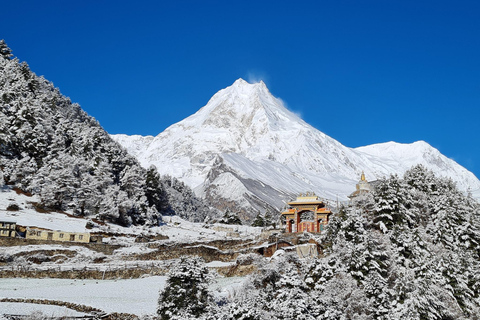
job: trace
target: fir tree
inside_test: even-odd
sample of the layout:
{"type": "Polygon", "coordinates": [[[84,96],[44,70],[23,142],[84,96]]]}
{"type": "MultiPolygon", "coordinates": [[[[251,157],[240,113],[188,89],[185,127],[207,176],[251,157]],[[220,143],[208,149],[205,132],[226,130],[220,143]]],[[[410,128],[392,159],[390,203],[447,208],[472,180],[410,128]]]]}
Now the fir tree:
{"type": "Polygon", "coordinates": [[[11,49],[8,47],[3,39],[1,39],[0,42],[0,54],[4,59],[8,59],[8,60],[12,58],[13,56],[12,52],[11,54],[11,49]]]}
{"type": "Polygon", "coordinates": [[[224,214],[223,218],[219,221],[221,223],[233,225],[240,225],[242,224],[241,220],[238,215],[238,214],[233,212],[228,209],[227,209],[224,214]]]}
{"type": "Polygon", "coordinates": [[[208,284],[212,281],[212,277],[202,259],[198,258],[182,258],[180,262],[173,267],[168,273],[165,288],[160,293],[158,304],[157,314],[161,320],[168,320],[178,316],[188,318],[197,318],[206,313],[213,302],[213,298],[211,294],[208,290],[208,284]]]}
{"type": "Polygon", "coordinates": [[[145,184],[146,188],[146,195],[149,207],[155,207],[158,212],[168,212],[168,201],[167,196],[162,183],[161,184],[161,179],[155,166],[151,165],[147,171],[145,184]]]}
{"type": "Polygon", "coordinates": [[[264,227],[265,225],[265,221],[261,214],[259,212],[252,223],[252,226],[255,227],[264,227]]]}

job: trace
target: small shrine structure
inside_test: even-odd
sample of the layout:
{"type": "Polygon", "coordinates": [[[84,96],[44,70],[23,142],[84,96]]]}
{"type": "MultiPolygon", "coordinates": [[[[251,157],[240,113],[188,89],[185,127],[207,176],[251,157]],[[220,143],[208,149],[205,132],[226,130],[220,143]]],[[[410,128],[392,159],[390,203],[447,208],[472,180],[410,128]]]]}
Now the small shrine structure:
{"type": "Polygon", "coordinates": [[[313,193],[306,193],[305,195],[301,194],[295,200],[288,203],[288,209],[282,213],[286,220],[286,233],[297,233],[306,231],[316,233],[323,231],[324,226],[328,224],[329,218],[332,213],[326,206],[324,202],[317,196],[313,193]]]}
{"type": "Polygon", "coordinates": [[[367,193],[371,192],[371,187],[368,181],[366,180],[364,172],[362,172],[360,180],[356,185],[356,189],[353,193],[348,196],[351,200],[353,200],[358,197],[367,193]]]}

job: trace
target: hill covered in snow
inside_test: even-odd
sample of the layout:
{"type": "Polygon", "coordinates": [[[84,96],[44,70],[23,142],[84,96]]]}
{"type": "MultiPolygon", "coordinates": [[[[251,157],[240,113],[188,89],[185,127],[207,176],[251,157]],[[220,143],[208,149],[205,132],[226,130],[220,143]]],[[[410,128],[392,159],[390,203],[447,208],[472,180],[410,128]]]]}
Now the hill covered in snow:
{"type": "Polygon", "coordinates": [[[251,84],[239,78],[234,84],[216,93],[204,107],[194,114],[171,126],[155,137],[116,135],[111,136],[136,157],[145,168],[154,164],[162,174],[168,174],[178,178],[194,189],[196,193],[223,210],[227,208],[242,208],[245,218],[253,216],[252,211],[279,210],[297,193],[311,191],[327,199],[346,201],[348,195],[353,191],[362,171],[366,174],[368,180],[374,180],[392,174],[402,174],[413,165],[421,164],[439,175],[452,178],[463,192],[469,190],[480,197],[480,182],[473,174],[426,143],[421,141],[410,144],[401,144],[392,142],[357,148],[349,148],[311,126],[285,107],[281,100],[274,97],[263,82],[251,84]]]}
{"type": "Polygon", "coordinates": [[[4,41],[0,39],[0,187],[5,183],[38,196],[38,206],[47,211],[68,211],[79,216],[95,217],[127,226],[131,224],[142,225],[158,225],[163,214],[178,214],[189,219],[188,215],[194,211],[195,215],[191,220],[202,220],[211,210],[204,205],[187,186],[173,178],[162,179],[154,168],[145,169],[117,143],[109,136],[96,120],[84,112],[80,106],[61,94],[58,88],[44,78],[36,75],[26,63],[14,58],[4,41]]]}

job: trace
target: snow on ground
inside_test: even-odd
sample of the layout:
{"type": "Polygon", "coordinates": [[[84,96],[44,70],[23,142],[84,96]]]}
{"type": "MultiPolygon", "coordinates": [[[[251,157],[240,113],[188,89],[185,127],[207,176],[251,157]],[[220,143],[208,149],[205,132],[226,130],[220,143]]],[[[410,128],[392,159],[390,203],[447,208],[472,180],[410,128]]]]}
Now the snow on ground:
{"type": "Polygon", "coordinates": [[[71,246],[67,247],[60,245],[53,245],[47,244],[49,245],[26,245],[16,246],[2,247],[2,253],[9,255],[13,255],[24,252],[29,252],[41,250],[68,250],[77,252],[77,254],[82,254],[86,256],[94,257],[97,253],[85,247],[81,246],[71,246]]]}
{"type": "Polygon", "coordinates": [[[69,309],[65,307],[50,305],[46,305],[26,303],[0,302],[0,309],[2,314],[27,315],[40,311],[44,315],[48,317],[81,317],[87,315],[87,314],[79,312],[69,309]]]}
{"type": "Polygon", "coordinates": [[[132,246],[123,247],[119,249],[114,250],[114,255],[126,255],[139,254],[143,254],[151,252],[156,251],[156,249],[149,248],[143,245],[130,245],[132,246]]]}
{"type": "Polygon", "coordinates": [[[229,262],[216,261],[212,261],[208,263],[206,263],[206,267],[211,268],[228,267],[236,264],[236,262],[235,261],[229,262]]]}
{"type": "MultiPolygon", "coordinates": [[[[261,234],[263,228],[240,225],[211,224],[200,223],[196,223],[185,220],[177,216],[163,216],[163,225],[155,227],[133,226],[127,228],[117,225],[109,224],[106,231],[134,235],[153,235],[160,234],[168,237],[167,242],[186,243],[219,240],[223,240],[235,233],[238,234],[238,238],[246,239],[255,237],[261,234]]],[[[128,245],[128,243],[122,243],[121,237],[117,237],[111,243],[128,245]]],[[[132,239],[123,239],[131,245],[132,239]]]]}
{"type": "Polygon", "coordinates": [[[85,227],[87,220],[79,218],[73,218],[61,213],[54,212],[48,213],[40,213],[35,210],[31,202],[38,202],[39,198],[35,196],[29,197],[22,194],[18,194],[7,186],[0,189],[0,220],[12,221],[23,226],[33,226],[53,230],[60,230],[68,232],[89,232],[85,227]],[[6,209],[10,204],[15,204],[20,207],[20,211],[7,211],[6,209]]]}
{"type": "MultiPolygon", "coordinates": [[[[7,186],[0,189],[0,220],[16,222],[18,225],[34,227],[33,226],[54,230],[60,230],[68,232],[106,232],[122,234],[133,236],[140,235],[152,236],[160,234],[170,237],[168,241],[186,243],[203,241],[222,240],[232,236],[232,233],[238,233],[238,237],[245,238],[251,238],[257,236],[261,233],[261,228],[256,227],[218,224],[213,225],[209,225],[202,223],[195,223],[187,221],[177,216],[165,216],[162,225],[156,227],[138,226],[124,227],[109,223],[104,226],[98,226],[92,229],[85,229],[85,225],[89,220],[81,218],[73,218],[65,214],[55,212],[49,213],[38,213],[30,203],[40,201],[36,196],[30,197],[15,192],[7,186]],[[6,208],[14,203],[20,207],[20,211],[7,211],[6,208]]],[[[105,242],[112,244],[118,244],[128,246],[134,246],[134,238],[130,237],[116,237],[113,239],[105,239],[105,242]]],[[[145,250],[136,248],[124,249],[126,254],[128,250],[145,250]]]]}
{"type": "Polygon", "coordinates": [[[210,288],[215,296],[218,297],[230,298],[234,296],[236,292],[240,291],[246,279],[245,277],[227,277],[225,278],[218,278],[216,282],[211,285],[210,288]]]}
{"type": "MultiPolygon", "coordinates": [[[[137,279],[117,280],[82,280],[60,279],[24,279],[0,278],[0,298],[32,298],[63,301],[85,305],[97,308],[109,313],[114,312],[132,313],[138,315],[152,314],[156,312],[159,290],[165,287],[166,276],[154,276],[137,279]]],[[[240,277],[220,278],[210,288],[216,297],[228,297],[241,287],[245,279],[240,277]]],[[[12,313],[20,312],[25,304],[18,303],[11,306],[12,313]]]]}

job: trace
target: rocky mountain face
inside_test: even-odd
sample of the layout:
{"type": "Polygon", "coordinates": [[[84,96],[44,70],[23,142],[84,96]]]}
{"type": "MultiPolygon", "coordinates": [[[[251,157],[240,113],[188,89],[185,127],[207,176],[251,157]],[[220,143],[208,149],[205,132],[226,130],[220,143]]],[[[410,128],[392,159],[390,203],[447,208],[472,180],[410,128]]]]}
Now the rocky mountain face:
{"type": "Polygon", "coordinates": [[[202,201],[196,198],[190,188],[174,178],[161,177],[153,167],[145,169],[103,130],[97,121],[85,113],[78,104],[73,103],[48,81],[32,72],[27,64],[14,58],[6,44],[1,39],[0,49],[0,186],[5,183],[22,191],[39,195],[41,199],[40,203],[35,204],[39,210],[47,211],[54,210],[66,211],[74,215],[104,219],[124,225],[137,224],[157,224],[161,219],[162,214],[178,214],[189,219],[188,213],[195,212],[194,220],[202,220],[209,211],[202,201]]]}
{"type": "Polygon", "coordinates": [[[281,100],[274,97],[263,82],[251,84],[239,78],[234,84],[216,93],[204,107],[194,114],[171,126],[155,137],[117,135],[111,136],[136,157],[145,168],[154,164],[162,174],[168,174],[178,178],[194,189],[196,193],[221,210],[231,208],[240,211],[246,219],[266,210],[279,210],[297,193],[311,191],[332,202],[347,200],[347,196],[354,191],[362,170],[369,181],[393,174],[402,174],[415,164],[420,164],[440,175],[452,178],[462,190],[480,190],[480,181],[470,172],[422,141],[411,144],[400,144],[392,142],[353,149],[347,147],[316,129],[285,108],[281,100]]]}

